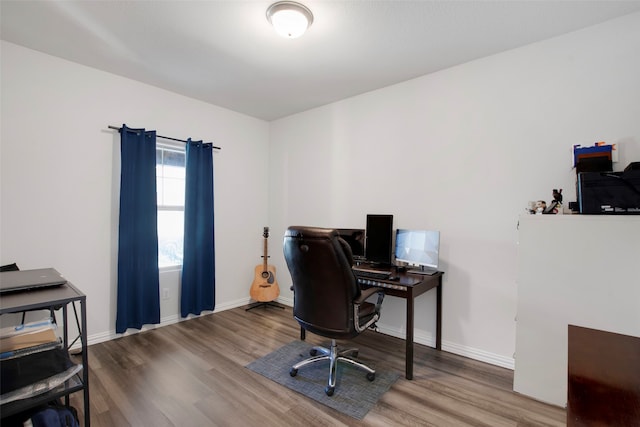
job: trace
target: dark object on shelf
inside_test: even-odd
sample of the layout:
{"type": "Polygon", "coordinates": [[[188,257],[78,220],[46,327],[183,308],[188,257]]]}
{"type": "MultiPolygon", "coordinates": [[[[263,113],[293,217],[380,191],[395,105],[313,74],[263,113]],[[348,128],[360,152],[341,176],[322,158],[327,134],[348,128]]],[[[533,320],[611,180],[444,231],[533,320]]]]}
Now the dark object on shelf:
{"type": "Polygon", "coordinates": [[[574,148],[574,164],[577,173],[586,172],[600,172],[613,171],[612,162],[612,145],[598,145],[593,147],[574,148]]]}
{"type": "Polygon", "coordinates": [[[624,170],[625,172],[634,170],[635,171],[640,171],[640,162],[631,162],[624,170]]]}
{"type": "Polygon", "coordinates": [[[19,268],[16,263],[11,263],[13,264],[9,264],[1,266],[0,267],[0,272],[11,271],[19,271],[19,268]]]}
{"type": "Polygon", "coordinates": [[[58,386],[81,370],[83,366],[75,364],[70,360],[66,349],[55,349],[6,360],[0,363],[1,371],[2,394],[0,398],[3,404],[19,399],[29,398],[46,392],[58,386]]]}
{"type": "Polygon", "coordinates": [[[623,172],[583,172],[578,174],[578,192],[579,213],[584,214],[640,214],[640,170],[632,170],[623,172]]]}
{"type": "Polygon", "coordinates": [[[591,172],[612,171],[613,169],[612,162],[610,158],[604,157],[593,157],[589,158],[582,159],[577,163],[576,168],[576,173],[587,172],[591,172]]]}

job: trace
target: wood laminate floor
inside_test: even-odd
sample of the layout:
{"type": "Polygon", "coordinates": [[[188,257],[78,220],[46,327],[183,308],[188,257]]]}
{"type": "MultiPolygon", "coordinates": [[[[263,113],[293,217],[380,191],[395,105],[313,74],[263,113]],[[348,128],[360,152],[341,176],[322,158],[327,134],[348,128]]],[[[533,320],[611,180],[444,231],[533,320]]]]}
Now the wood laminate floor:
{"type": "MultiPolygon", "coordinates": [[[[490,427],[513,426],[566,426],[566,414],[564,409],[535,401],[512,391],[513,371],[419,345],[415,345],[414,380],[404,379],[404,341],[369,330],[354,340],[363,361],[373,363],[377,369],[393,369],[402,375],[361,422],[300,395],[245,368],[247,364],[300,337],[291,309],[259,308],[248,311],[240,307],[89,346],[89,360],[91,424],[95,427],[162,426],[428,426],[483,426],[490,427]]],[[[70,401],[82,415],[82,393],[75,393],[70,401]]],[[[326,345],[326,339],[307,333],[307,342],[326,345]]]]}

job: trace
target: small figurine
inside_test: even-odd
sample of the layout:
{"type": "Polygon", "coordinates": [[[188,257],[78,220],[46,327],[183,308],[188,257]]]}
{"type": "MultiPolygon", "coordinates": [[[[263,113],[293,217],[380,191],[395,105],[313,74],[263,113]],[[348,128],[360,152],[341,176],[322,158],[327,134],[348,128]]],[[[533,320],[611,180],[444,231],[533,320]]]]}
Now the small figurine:
{"type": "Polygon", "coordinates": [[[552,193],[554,199],[551,203],[548,209],[544,209],[546,210],[542,213],[552,214],[555,214],[562,213],[562,189],[553,189],[552,193]]]}
{"type": "Polygon", "coordinates": [[[556,201],[558,205],[561,205],[562,203],[563,198],[562,193],[562,189],[556,190],[558,189],[553,189],[553,197],[555,201],[556,201]]]}
{"type": "Polygon", "coordinates": [[[545,201],[541,200],[539,200],[536,202],[535,209],[535,213],[537,214],[541,214],[545,211],[547,206],[545,201]]]}

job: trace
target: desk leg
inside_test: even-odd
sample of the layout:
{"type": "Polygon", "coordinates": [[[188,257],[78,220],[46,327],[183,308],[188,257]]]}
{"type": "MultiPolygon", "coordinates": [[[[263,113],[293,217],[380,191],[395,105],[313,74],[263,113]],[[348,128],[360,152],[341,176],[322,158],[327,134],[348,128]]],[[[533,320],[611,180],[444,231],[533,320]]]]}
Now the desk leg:
{"type": "MultiPolygon", "coordinates": [[[[82,349],[83,374],[84,392],[83,397],[84,409],[85,427],[90,427],[91,420],[90,415],[89,388],[89,377],[88,352],[87,343],[88,345],[87,327],[86,298],[81,300],[80,299],[81,318],[80,333],[82,349]]],[[[74,307],[75,309],[75,302],[74,307]]]]}
{"type": "Polygon", "coordinates": [[[437,308],[436,315],[436,349],[441,351],[442,343],[442,277],[439,278],[439,283],[437,287],[437,305],[436,310],[437,308]]]}
{"type": "Polygon", "coordinates": [[[405,375],[406,379],[411,380],[413,379],[413,359],[414,347],[413,343],[414,339],[414,299],[412,293],[409,294],[406,300],[406,330],[405,371],[405,375]]]}

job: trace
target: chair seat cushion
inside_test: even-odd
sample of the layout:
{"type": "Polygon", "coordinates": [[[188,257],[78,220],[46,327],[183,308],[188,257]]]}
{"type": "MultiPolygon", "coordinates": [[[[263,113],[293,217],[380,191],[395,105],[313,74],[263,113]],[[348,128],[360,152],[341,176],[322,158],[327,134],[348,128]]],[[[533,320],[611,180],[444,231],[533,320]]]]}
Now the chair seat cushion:
{"type": "MultiPolygon", "coordinates": [[[[358,332],[354,328],[350,330],[333,330],[319,327],[316,325],[306,322],[298,317],[294,316],[302,328],[312,333],[330,338],[334,338],[345,339],[352,338],[358,335],[358,332]]],[[[359,306],[359,324],[362,325],[366,324],[372,317],[376,315],[376,307],[374,303],[364,302],[359,306]]]]}
{"type": "Polygon", "coordinates": [[[368,322],[376,315],[376,305],[368,302],[365,302],[360,305],[359,310],[359,325],[364,326],[368,322]]]}
{"type": "Polygon", "coordinates": [[[365,302],[359,306],[359,315],[361,322],[359,323],[364,323],[374,315],[375,315],[375,304],[367,302],[365,302]]]}

